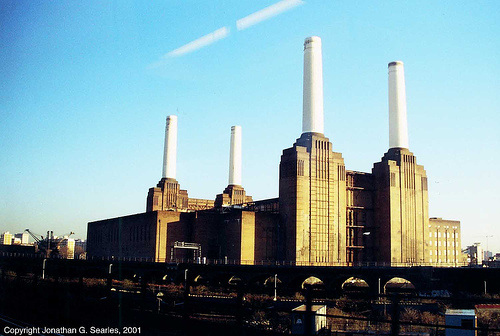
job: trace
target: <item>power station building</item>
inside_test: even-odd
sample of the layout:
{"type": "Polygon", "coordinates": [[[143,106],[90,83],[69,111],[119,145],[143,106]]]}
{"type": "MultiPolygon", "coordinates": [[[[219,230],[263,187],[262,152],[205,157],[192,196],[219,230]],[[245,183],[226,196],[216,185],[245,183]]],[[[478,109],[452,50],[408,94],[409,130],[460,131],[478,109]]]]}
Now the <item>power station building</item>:
{"type": "Polygon", "coordinates": [[[305,39],[304,47],[303,119],[302,133],[293,145],[283,151],[279,167],[279,198],[255,201],[247,194],[241,183],[241,126],[232,126],[231,131],[229,178],[227,187],[212,200],[190,198],[176,178],[177,116],[167,116],[162,177],[157,186],[149,189],[144,213],[88,223],[87,257],[141,258],[161,262],[173,262],[187,259],[200,261],[211,260],[228,263],[254,264],[266,262],[279,262],[300,265],[354,265],[362,263],[375,263],[402,266],[433,264],[456,267],[460,262],[460,222],[428,218],[428,186],[426,172],[409,149],[407,125],[406,96],[403,62],[389,62],[389,149],[374,166],[371,173],[366,173],[347,170],[341,153],[335,152],[332,143],[324,134],[323,111],[323,91],[321,38],[314,36],[305,39]],[[434,235],[439,228],[446,229],[446,249],[436,249],[434,235]],[[452,232],[455,240],[449,240],[452,232]],[[445,257],[439,257],[445,251],[445,257]]]}

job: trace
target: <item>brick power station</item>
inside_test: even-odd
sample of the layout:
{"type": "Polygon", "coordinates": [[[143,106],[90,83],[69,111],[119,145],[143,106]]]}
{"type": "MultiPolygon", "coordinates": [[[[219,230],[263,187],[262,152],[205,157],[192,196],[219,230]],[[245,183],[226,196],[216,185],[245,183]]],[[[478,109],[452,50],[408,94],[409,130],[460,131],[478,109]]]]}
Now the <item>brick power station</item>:
{"type": "Polygon", "coordinates": [[[241,126],[232,126],[231,131],[229,185],[212,200],[189,198],[187,190],[182,190],[176,176],[177,116],[167,116],[162,179],[148,192],[146,212],[88,223],[88,257],[142,258],[162,262],[214,260],[244,264],[258,264],[266,262],[279,262],[298,265],[354,265],[362,263],[375,263],[399,266],[424,265],[457,266],[461,262],[460,222],[428,217],[428,184],[424,166],[417,164],[416,156],[409,150],[407,123],[406,98],[403,62],[389,62],[389,148],[380,161],[374,164],[371,174],[346,170],[342,154],[333,151],[332,142],[324,135],[323,112],[323,91],[321,38],[314,36],[305,39],[304,48],[303,119],[302,134],[291,147],[284,150],[280,159],[279,198],[256,201],[246,194],[241,182],[241,126]]]}

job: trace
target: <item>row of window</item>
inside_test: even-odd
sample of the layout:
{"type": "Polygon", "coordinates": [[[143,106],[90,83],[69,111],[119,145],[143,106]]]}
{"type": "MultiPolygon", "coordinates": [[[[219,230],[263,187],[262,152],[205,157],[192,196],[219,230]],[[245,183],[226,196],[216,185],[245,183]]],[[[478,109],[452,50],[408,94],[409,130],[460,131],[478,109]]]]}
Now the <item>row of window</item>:
{"type": "MultiPolygon", "coordinates": [[[[446,255],[445,251],[431,251],[433,250],[429,251],[429,255],[446,255]]],[[[453,255],[455,250],[448,250],[448,255],[453,255]]]]}
{"type": "Polygon", "coordinates": [[[439,237],[439,238],[443,237],[454,238],[458,238],[459,234],[455,232],[454,233],[438,232],[440,233],[434,232],[429,232],[429,237],[439,237]]]}
{"type": "MultiPolygon", "coordinates": [[[[412,174],[407,174],[407,178],[405,181],[405,187],[414,189],[416,187],[414,186],[415,182],[413,178],[412,179],[412,174]]],[[[392,172],[390,174],[390,186],[392,187],[396,187],[397,185],[396,173],[392,172]]],[[[426,191],[428,190],[427,181],[427,177],[423,177],[421,178],[422,190],[426,191]]]]}
{"type": "MultiPolygon", "coordinates": [[[[433,246],[446,246],[446,244],[444,242],[440,241],[431,241],[433,240],[429,241],[430,245],[433,246]]],[[[459,245],[457,243],[453,241],[454,242],[448,242],[447,246],[455,246],[459,245]]]]}

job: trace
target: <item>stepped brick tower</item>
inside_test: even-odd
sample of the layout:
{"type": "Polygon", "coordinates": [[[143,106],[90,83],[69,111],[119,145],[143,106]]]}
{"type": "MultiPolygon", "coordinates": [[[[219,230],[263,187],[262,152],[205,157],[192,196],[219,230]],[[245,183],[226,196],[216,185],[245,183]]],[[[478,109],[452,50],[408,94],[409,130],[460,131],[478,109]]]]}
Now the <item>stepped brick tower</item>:
{"type": "Polygon", "coordinates": [[[242,131],[241,126],[232,126],[231,129],[230,152],[229,169],[229,177],[228,186],[224,189],[223,193],[216,196],[215,203],[215,207],[219,207],[231,205],[241,205],[252,201],[252,197],[246,195],[246,192],[242,186],[241,172],[242,168],[242,131]]]}
{"type": "Polygon", "coordinates": [[[407,125],[406,98],[403,63],[398,61],[389,63],[389,149],[380,162],[374,164],[372,172],[375,178],[375,204],[376,236],[378,248],[378,260],[396,265],[401,264],[422,264],[428,261],[427,248],[429,226],[427,177],[423,166],[417,164],[417,160],[413,153],[409,151],[407,125]]]}
{"type": "Polygon", "coordinates": [[[280,161],[279,203],[281,228],[285,247],[283,254],[280,258],[301,265],[339,264],[346,261],[346,171],[342,155],[333,151],[331,142],[324,135],[323,112],[323,92],[321,38],[314,36],[305,39],[304,48],[303,123],[302,135],[292,147],[284,150],[280,161]]]}
{"type": "Polygon", "coordinates": [[[177,116],[171,115],[166,118],[165,142],[164,149],[163,166],[162,179],[158,182],[157,187],[150,188],[148,193],[146,211],[169,210],[183,210],[188,208],[188,194],[186,190],[181,190],[180,185],[176,179],[176,166],[177,144],[177,116]]]}

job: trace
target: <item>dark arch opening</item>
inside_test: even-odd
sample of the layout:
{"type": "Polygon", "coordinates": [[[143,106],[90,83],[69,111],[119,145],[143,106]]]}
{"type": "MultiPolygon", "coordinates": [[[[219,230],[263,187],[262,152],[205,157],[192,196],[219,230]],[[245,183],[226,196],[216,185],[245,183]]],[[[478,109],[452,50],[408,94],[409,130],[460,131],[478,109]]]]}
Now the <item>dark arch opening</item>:
{"type": "Polygon", "coordinates": [[[393,277],[393,278],[386,282],[384,286],[384,293],[388,294],[392,293],[396,293],[411,294],[415,293],[415,287],[409,280],[399,277],[393,277]]]}
{"type": "Polygon", "coordinates": [[[265,287],[270,288],[274,288],[276,282],[276,286],[280,287],[279,286],[283,283],[282,282],[279,278],[280,277],[276,277],[276,281],[275,280],[275,276],[273,275],[265,279],[264,284],[265,287]]]}
{"type": "Polygon", "coordinates": [[[364,280],[360,278],[352,277],[350,277],[342,283],[341,288],[344,293],[365,293],[369,292],[369,287],[368,283],[364,280]]]}
{"type": "Polygon", "coordinates": [[[301,288],[305,290],[306,286],[310,286],[315,289],[320,289],[324,288],[324,282],[320,279],[314,276],[310,276],[304,280],[301,285],[301,288]]]}
{"type": "Polygon", "coordinates": [[[202,275],[197,275],[193,280],[194,285],[202,285],[206,284],[207,281],[206,280],[202,275]]]}
{"type": "Polygon", "coordinates": [[[228,284],[231,285],[238,285],[242,283],[242,279],[239,277],[235,275],[233,277],[232,275],[228,281],[228,284]]]}

